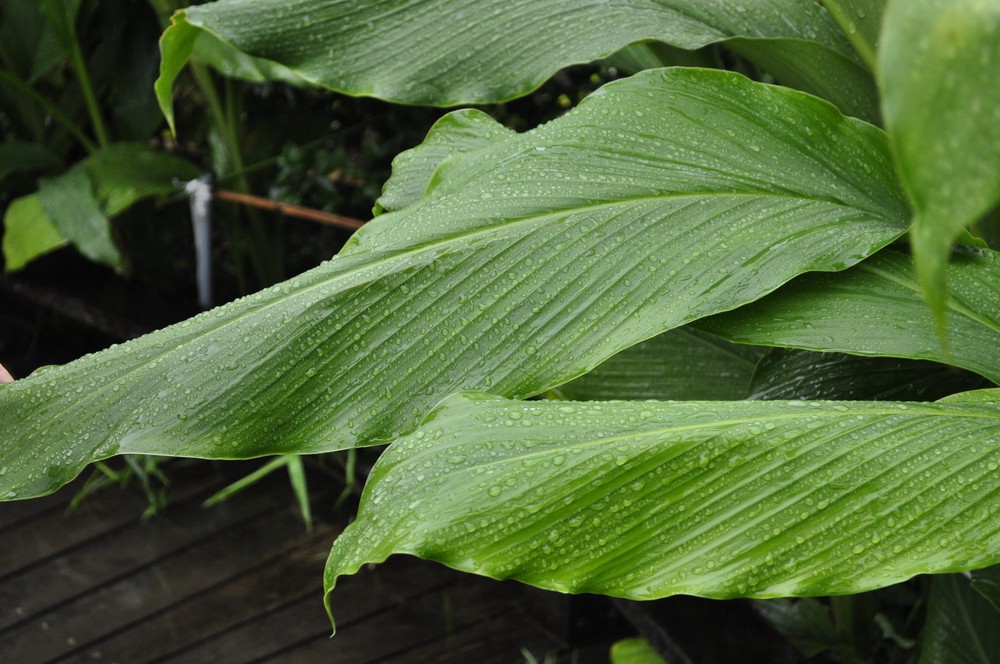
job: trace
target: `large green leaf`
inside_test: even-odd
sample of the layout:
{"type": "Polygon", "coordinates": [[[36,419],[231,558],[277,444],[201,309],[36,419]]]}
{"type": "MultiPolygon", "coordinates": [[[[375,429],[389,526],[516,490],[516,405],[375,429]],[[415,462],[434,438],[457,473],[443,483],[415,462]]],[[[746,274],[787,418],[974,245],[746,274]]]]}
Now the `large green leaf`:
{"type": "Polygon", "coordinates": [[[931,401],[959,392],[993,386],[986,379],[969,372],[947,365],[933,362],[885,357],[867,357],[837,353],[774,349],[757,364],[750,386],[750,399],[807,399],[931,401]]]}
{"type": "Polygon", "coordinates": [[[398,552],[442,562],[455,569],[566,592],[586,592],[646,600],[680,593],[719,598],[844,594],[885,586],[919,574],[978,568],[1000,561],[1000,500],[995,483],[1000,451],[1000,389],[953,396],[939,403],[755,401],[735,402],[515,402],[479,393],[452,396],[432,412],[415,432],[392,443],[371,471],[356,519],[334,543],[326,568],[325,587],[332,592],[338,578],[398,552]]]}
{"type": "Polygon", "coordinates": [[[911,236],[919,275],[926,295],[941,323],[945,314],[945,269],[951,244],[961,231],[990,210],[1000,199],[1000,66],[1000,3],[990,0],[911,0],[891,2],[886,14],[879,57],[879,70],[883,92],[882,108],[899,169],[916,212],[911,236]]]}
{"type": "Polygon", "coordinates": [[[806,275],[749,307],[698,322],[698,326],[734,341],[814,350],[932,360],[970,369],[1000,384],[1000,253],[969,248],[959,248],[946,273],[951,286],[946,305],[950,314],[948,329],[949,348],[944,350],[935,331],[933,318],[921,296],[911,257],[901,252],[889,249],[843,273],[806,275]]]}
{"type": "MultiPolygon", "coordinates": [[[[743,0],[735,6],[700,0],[643,0],[636,2],[589,0],[568,5],[562,0],[289,0],[264,4],[255,0],[222,0],[179,11],[162,39],[163,67],[156,91],[165,114],[173,124],[170,91],[177,74],[202,38],[220,41],[259,60],[282,65],[304,81],[349,94],[373,96],[397,102],[440,106],[508,100],[531,91],[562,67],[610,55],[631,42],[651,38],[689,49],[737,38],[736,49],[753,49],[749,56],[765,58],[778,76],[817,94],[832,93],[843,111],[877,120],[876,92],[869,76],[829,15],[812,0],[743,0]]],[[[235,75],[223,62],[209,60],[224,73],[235,75]]]]}
{"type": "Polygon", "coordinates": [[[762,350],[756,347],[729,343],[711,334],[686,326],[664,333],[635,345],[614,356],[590,372],[551,391],[561,398],[572,400],[632,400],[647,399],[670,400],[738,400],[746,398],[757,361],[761,358],[762,350]]]}
{"type": "Polygon", "coordinates": [[[607,86],[558,120],[441,164],[430,192],[416,204],[368,223],[337,258],[291,281],[154,334],[0,389],[0,462],[13,470],[0,479],[0,496],[43,494],[75,475],[88,461],[127,452],[231,458],[290,452],[318,452],[389,440],[410,429],[443,397],[461,389],[484,389],[515,398],[537,394],[590,370],[608,357],[640,341],[693,319],[749,303],[805,270],[843,269],[905,232],[907,214],[881,131],[805,94],[752,82],[736,74],[707,70],[655,69],[607,86]]]}
{"type": "Polygon", "coordinates": [[[933,578],[921,648],[919,664],[993,664],[1000,660],[1000,612],[973,589],[966,578],[956,575],[945,575],[933,578]]]}

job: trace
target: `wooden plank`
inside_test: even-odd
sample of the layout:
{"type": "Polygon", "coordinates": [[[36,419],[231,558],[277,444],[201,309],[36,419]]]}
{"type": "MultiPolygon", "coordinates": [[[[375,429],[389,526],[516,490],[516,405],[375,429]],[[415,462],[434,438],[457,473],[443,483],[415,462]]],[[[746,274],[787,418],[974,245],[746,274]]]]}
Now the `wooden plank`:
{"type": "Polygon", "coordinates": [[[271,612],[307,596],[319,624],[328,624],[318,599],[321,595],[323,569],[334,531],[332,527],[320,525],[304,545],[283,555],[267,564],[205,593],[182,601],[165,611],[102,640],[89,644],[85,649],[59,662],[76,662],[113,661],[140,664],[161,659],[191,648],[259,615],[271,612]]]}
{"type": "Polygon", "coordinates": [[[546,656],[556,656],[567,646],[541,630],[538,626],[525,619],[521,606],[507,613],[486,619],[426,644],[384,659],[379,660],[379,664],[411,664],[415,662],[430,664],[465,664],[472,661],[478,664],[506,664],[526,661],[521,650],[530,653],[538,662],[546,662],[546,656]]]}
{"type": "Polygon", "coordinates": [[[199,507],[204,491],[198,491],[194,497],[172,506],[169,512],[152,520],[132,522],[129,526],[106,534],[87,546],[81,546],[62,552],[20,573],[0,581],[0,631],[56,606],[61,605],[185,548],[231,525],[243,522],[288,501],[288,497],[277,491],[254,491],[206,510],[199,507]]]}
{"type": "MultiPolygon", "coordinates": [[[[136,489],[119,490],[112,488],[107,491],[85,500],[79,508],[69,513],[61,509],[49,509],[29,519],[20,520],[2,533],[4,546],[0,548],[0,580],[4,579],[70,549],[101,538],[114,531],[138,522],[147,506],[146,498],[136,489]]],[[[171,495],[176,501],[183,501],[197,495],[205,494],[212,487],[218,487],[225,477],[209,464],[202,463],[171,470],[176,486],[171,495]]],[[[58,492],[65,505],[69,504],[75,492],[66,487],[58,492]]]]}
{"type": "Polygon", "coordinates": [[[467,574],[461,582],[438,592],[424,594],[391,610],[382,612],[342,629],[331,639],[324,636],[313,639],[268,659],[271,664],[300,664],[304,662],[332,662],[338,664],[374,664],[392,656],[398,657],[445,637],[465,627],[518,609],[520,594],[516,584],[499,582],[467,574]]]}
{"type": "Polygon", "coordinates": [[[273,513],[218,533],[203,541],[64,605],[43,613],[0,634],[0,651],[21,664],[47,661],[85,649],[90,643],[139,622],[184,600],[246,573],[263,562],[283,554],[301,544],[305,532],[294,508],[273,513]]]}
{"type": "MultiPolygon", "coordinates": [[[[310,591],[306,597],[270,613],[258,616],[189,649],[180,651],[157,664],[178,664],[194,662],[225,662],[229,664],[242,664],[269,659],[274,655],[297,644],[311,640],[330,641],[330,625],[322,604],[321,572],[306,588],[310,591]]],[[[367,569],[340,581],[333,597],[333,610],[338,623],[338,634],[331,642],[336,643],[340,636],[374,615],[406,604],[422,594],[439,590],[455,580],[457,573],[439,565],[431,564],[406,556],[397,556],[372,569],[367,569]]]]}
{"type": "Polygon", "coordinates": [[[78,479],[70,484],[51,494],[38,498],[5,502],[0,503],[0,538],[7,538],[5,530],[39,516],[45,512],[55,510],[65,510],[75,494],[83,486],[83,479],[78,479]]]}

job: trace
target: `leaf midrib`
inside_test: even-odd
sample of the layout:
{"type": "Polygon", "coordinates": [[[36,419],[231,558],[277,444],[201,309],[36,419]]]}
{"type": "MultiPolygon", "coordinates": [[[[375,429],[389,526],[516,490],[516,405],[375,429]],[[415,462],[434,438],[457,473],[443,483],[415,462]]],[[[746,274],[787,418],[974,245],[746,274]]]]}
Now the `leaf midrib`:
{"type": "MultiPolygon", "coordinates": [[[[827,410],[806,406],[804,412],[797,413],[759,414],[751,416],[681,425],[675,425],[641,431],[636,431],[579,441],[560,447],[552,447],[521,453],[514,453],[497,460],[461,466],[455,472],[501,465],[511,462],[541,458],[569,450],[577,450],[620,442],[637,442],[645,438],[715,427],[728,427],[760,421],[791,420],[800,418],[869,416],[886,417],[896,415],[930,415],[980,418],[1000,420],[1000,409],[995,413],[946,409],[942,412],[942,406],[927,408],[906,403],[906,409],[894,408],[827,410]]],[[[446,449],[465,444],[463,440],[455,439],[451,445],[440,447],[432,447],[425,450],[409,453],[407,461],[439,453],[446,449]]],[[[720,402],[710,402],[715,409],[720,402]]],[[[678,402],[686,405],[693,402],[678,402]]]]}
{"type": "MultiPolygon", "coordinates": [[[[860,267],[865,270],[900,286],[916,294],[923,301],[923,292],[915,281],[910,281],[889,272],[884,269],[861,263],[860,267]]],[[[983,317],[974,311],[955,301],[953,297],[947,297],[946,307],[996,333],[1000,334],[1000,325],[983,317]]]]}

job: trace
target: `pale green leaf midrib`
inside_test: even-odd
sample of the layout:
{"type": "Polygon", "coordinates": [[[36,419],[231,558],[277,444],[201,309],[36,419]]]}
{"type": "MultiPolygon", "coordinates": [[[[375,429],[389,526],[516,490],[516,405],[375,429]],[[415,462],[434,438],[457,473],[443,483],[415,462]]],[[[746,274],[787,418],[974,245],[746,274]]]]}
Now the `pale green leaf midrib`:
{"type": "MultiPolygon", "coordinates": [[[[946,304],[947,308],[996,333],[1000,334],[1000,325],[996,322],[983,317],[978,313],[955,301],[953,297],[948,297],[946,304]]],[[[861,262],[860,268],[900,286],[914,293],[923,298],[923,291],[917,283],[900,277],[884,270],[861,262]]]]}
{"type": "MultiPolygon", "coordinates": [[[[950,406],[942,412],[943,407],[929,408],[907,402],[906,409],[894,408],[881,408],[833,410],[823,410],[803,405],[803,412],[770,414],[762,413],[752,416],[709,421],[691,424],[670,426],[640,431],[632,431],[612,436],[593,438],[559,447],[553,447],[507,456],[501,459],[478,463],[468,468],[486,468],[505,465],[509,463],[548,457],[566,450],[584,450],[591,447],[604,446],[618,442],[640,442],[647,438],[717,427],[735,426],[760,421],[811,419],[818,417],[828,417],[843,418],[855,416],[887,417],[894,416],[927,415],[943,417],[981,418],[1000,421],[1000,409],[995,412],[953,410],[950,406]]],[[[410,460],[441,453],[439,448],[431,448],[421,453],[410,454],[410,460]]],[[[718,408],[722,402],[712,402],[712,408],[718,408]]],[[[453,445],[460,446],[465,443],[457,439],[453,445]]],[[[674,402],[688,405],[692,402],[674,402]]],[[[767,402],[771,404],[779,404],[782,402],[767,402]]]]}

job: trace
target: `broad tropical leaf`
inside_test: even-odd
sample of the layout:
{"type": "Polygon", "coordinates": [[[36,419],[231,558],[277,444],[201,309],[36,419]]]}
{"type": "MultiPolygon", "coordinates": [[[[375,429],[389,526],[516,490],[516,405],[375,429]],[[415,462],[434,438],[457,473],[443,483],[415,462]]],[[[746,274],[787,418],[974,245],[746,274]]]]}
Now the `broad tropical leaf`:
{"type": "Polygon", "coordinates": [[[430,183],[437,168],[448,157],[466,153],[489,146],[493,140],[514,133],[483,112],[473,109],[465,109],[449,113],[436,122],[421,144],[396,156],[393,161],[391,178],[384,185],[381,197],[376,201],[375,214],[399,210],[418,201],[422,196],[430,183]]]}
{"type": "Polygon", "coordinates": [[[329,594],[339,577],[400,552],[438,561],[460,570],[566,592],[587,592],[648,600],[680,593],[711,597],[771,597],[854,593],[888,585],[918,574],[979,568],[1000,561],[1000,499],[994,487],[1000,454],[1000,390],[982,390],[935,403],[756,401],[734,402],[515,402],[479,393],[454,396],[441,403],[413,433],[392,443],[372,469],[356,519],[333,544],[324,579],[329,594]]]}
{"type": "Polygon", "coordinates": [[[0,463],[11,471],[0,478],[0,497],[26,496],[51,491],[92,460],[129,452],[226,458],[334,450],[391,439],[411,429],[442,398],[461,389],[484,389],[515,398],[537,394],[588,371],[622,349],[688,321],[750,302],[804,271],[844,269],[905,232],[907,214],[881,131],[802,93],[750,82],[737,74],[705,70],[652,70],[607,86],[560,119],[441,164],[431,191],[415,205],[382,215],[358,232],[339,257],[304,275],[171,328],[0,389],[0,463]]]}
{"type": "Polygon", "coordinates": [[[933,578],[923,636],[919,664],[993,664],[1000,659],[1000,630],[996,629],[1000,621],[1000,612],[970,586],[969,580],[959,575],[944,575],[933,578]]]}
{"type": "MultiPolygon", "coordinates": [[[[507,100],[528,93],[565,66],[605,57],[633,42],[651,38],[689,49],[732,39],[731,46],[753,58],[764,58],[779,80],[807,84],[806,91],[829,95],[846,112],[871,120],[877,119],[877,100],[872,80],[829,15],[811,0],[742,0],[736,7],[703,0],[644,0],[640,2],[589,0],[568,5],[562,0],[425,0],[421,1],[299,0],[265,3],[254,0],[222,0],[180,11],[162,39],[163,67],[156,91],[165,114],[172,125],[170,90],[177,75],[201,39],[218,40],[258,60],[277,65],[304,81],[348,94],[372,96],[403,103],[442,106],[507,100]]],[[[207,60],[225,74],[238,75],[222,62],[207,60]]]]}
{"type": "Polygon", "coordinates": [[[948,365],[932,362],[885,357],[873,357],[778,348],[771,351],[757,364],[750,386],[750,399],[859,400],[931,401],[959,392],[993,386],[987,380],[975,374],[948,365]]]}
{"type": "Polygon", "coordinates": [[[933,317],[922,299],[911,257],[899,251],[887,250],[843,273],[806,275],[751,306],[698,322],[699,327],[737,342],[859,354],[931,360],[965,368],[1000,384],[1000,256],[997,252],[960,247],[947,271],[950,288],[946,305],[949,312],[948,349],[943,349],[934,327],[933,317]]]}
{"type": "Polygon", "coordinates": [[[738,400],[746,398],[755,367],[763,353],[762,349],[752,346],[729,343],[714,335],[686,326],[664,333],[635,345],[609,359],[592,371],[550,391],[560,398],[580,401],[603,400],[738,400]]]}
{"type": "Polygon", "coordinates": [[[883,112],[901,176],[916,210],[911,237],[921,283],[940,325],[945,317],[945,269],[951,244],[963,229],[985,214],[1000,201],[1000,66],[1000,3],[989,0],[912,0],[889,3],[879,54],[883,112]]]}

